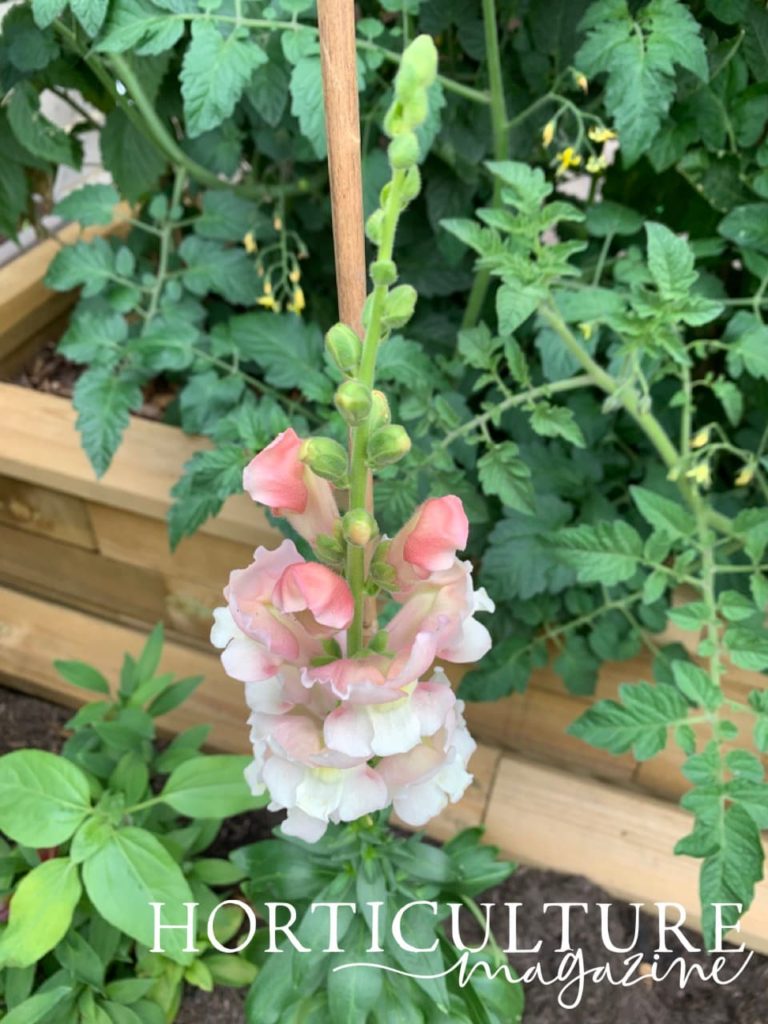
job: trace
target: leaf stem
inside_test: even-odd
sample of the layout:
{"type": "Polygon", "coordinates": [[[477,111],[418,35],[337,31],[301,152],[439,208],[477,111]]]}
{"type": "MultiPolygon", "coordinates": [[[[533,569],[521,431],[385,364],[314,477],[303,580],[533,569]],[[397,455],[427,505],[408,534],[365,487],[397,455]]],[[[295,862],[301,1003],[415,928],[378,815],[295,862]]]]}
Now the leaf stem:
{"type": "MultiPolygon", "coordinates": [[[[482,0],[482,6],[490,95],[490,111],[493,140],[494,159],[501,162],[509,157],[510,123],[508,119],[504,88],[496,7],[496,0],[482,0]]],[[[490,281],[490,270],[482,269],[476,273],[468,299],[462,323],[464,329],[475,326],[479,320],[486,297],[490,281]]],[[[498,209],[501,205],[501,194],[502,182],[497,176],[494,180],[494,186],[491,206],[498,209]]]]}

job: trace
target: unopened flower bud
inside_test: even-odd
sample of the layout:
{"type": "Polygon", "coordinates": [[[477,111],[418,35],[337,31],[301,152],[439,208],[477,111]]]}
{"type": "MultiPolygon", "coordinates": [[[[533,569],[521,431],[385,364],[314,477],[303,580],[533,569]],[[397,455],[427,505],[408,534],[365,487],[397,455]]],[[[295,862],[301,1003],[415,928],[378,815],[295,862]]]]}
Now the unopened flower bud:
{"type": "Polygon", "coordinates": [[[374,285],[392,285],[397,278],[397,267],[393,260],[377,260],[370,265],[370,275],[374,285]]]}
{"type": "Polygon", "coordinates": [[[378,527],[372,515],[364,509],[359,508],[348,511],[343,517],[342,526],[344,538],[351,544],[357,547],[364,547],[378,534],[378,527]]]}
{"type": "Polygon", "coordinates": [[[421,190],[421,174],[418,165],[415,164],[406,170],[400,191],[401,203],[403,209],[414,199],[418,196],[421,190]]]}
{"type": "Polygon", "coordinates": [[[385,394],[381,391],[375,389],[371,394],[371,408],[369,424],[372,433],[380,427],[387,425],[391,422],[391,413],[388,401],[385,394]]]}
{"type": "Polygon", "coordinates": [[[400,67],[395,80],[395,89],[397,97],[405,102],[409,100],[414,91],[420,89],[427,89],[433,82],[437,76],[438,57],[435,45],[431,37],[426,34],[421,34],[412,41],[402,54],[400,67]]]}
{"type": "Polygon", "coordinates": [[[370,389],[360,381],[354,380],[347,380],[340,385],[335,394],[334,400],[336,407],[349,426],[357,426],[367,419],[371,410],[372,402],[370,389]]]}
{"type": "Polygon", "coordinates": [[[337,487],[346,487],[348,480],[348,465],[347,454],[342,446],[337,442],[329,438],[321,437],[312,437],[303,442],[299,451],[299,459],[313,471],[316,475],[328,480],[337,487]]]}
{"type": "Polygon", "coordinates": [[[339,530],[339,535],[324,534],[320,534],[315,538],[314,546],[319,559],[332,567],[341,567],[344,563],[346,552],[344,543],[339,530]]]}
{"type": "Polygon", "coordinates": [[[366,223],[366,235],[371,242],[375,245],[379,244],[381,240],[381,234],[384,218],[384,212],[380,209],[376,209],[369,217],[366,223]]]}
{"type": "Polygon", "coordinates": [[[418,162],[420,151],[418,139],[414,132],[410,131],[396,136],[389,144],[387,152],[390,165],[394,169],[404,169],[418,162]]]}
{"type": "Polygon", "coordinates": [[[379,469],[398,461],[410,451],[411,441],[404,427],[396,424],[391,424],[380,428],[371,435],[368,443],[367,462],[372,469],[379,469]]]}
{"type": "Polygon", "coordinates": [[[414,287],[410,285],[404,284],[394,288],[387,294],[382,315],[382,326],[388,329],[395,329],[405,326],[413,315],[417,299],[417,293],[414,287]]]}
{"type": "Polygon", "coordinates": [[[336,323],[327,333],[325,338],[326,348],[333,361],[340,371],[347,376],[353,376],[358,372],[362,349],[361,341],[353,330],[348,326],[342,323],[336,323]]]}
{"type": "Polygon", "coordinates": [[[386,653],[388,644],[388,634],[386,630],[383,629],[378,631],[370,641],[368,646],[371,651],[375,653],[382,654],[386,653]]]}

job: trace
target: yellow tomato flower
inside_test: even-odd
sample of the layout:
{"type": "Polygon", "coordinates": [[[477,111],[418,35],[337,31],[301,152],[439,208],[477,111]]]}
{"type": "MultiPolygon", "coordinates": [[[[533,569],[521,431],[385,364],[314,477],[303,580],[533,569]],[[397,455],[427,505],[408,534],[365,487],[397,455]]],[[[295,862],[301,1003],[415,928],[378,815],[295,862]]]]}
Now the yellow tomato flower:
{"type": "Polygon", "coordinates": [[[701,462],[686,472],[686,477],[691,479],[697,484],[704,487],[708,487],[711,482],[711,472],[708,462],[701,462]]]}
{"type": "Polygon", "coordinates": [[[550,119],[545,125],[542,131],[542,143],[546,148],[551,144],[554,138],[555,130],[555,122],[550,119]]]}
{"type": "Polygon", "coordinates": [[[707,427],[700,430],[695,434],[690,443],[690,447],[695,450],[703,447],[708,443],[710,436],[710,428],[707,427]]]}
{"type": "Polygon", "coordinates": [[[748,465],[744,465],[734,480],[735,486],[740,487],[749,485],[754,478],[756,469],[754,465],[748,465]]]}
{"type": "Polygon", "coordinates": [[[247,253],[252,254],[256,252],[258,248],[254,235],[252,231],[248,231],[243,238],[243,244],[247,253]]]}
{"type": "Polygon", "coordinates": [[[282,232],[283,223],[281,217],[275,215],[273,222],[273,227],[276,232],[282,232]]]}
{"type": "Polygon", "coordinates": [[[578,325],[579,330],[586,341],[590,340],[593,334],[593,323],[581,322],[578,325]]]}
{"type": "Polygon", "coordinates": [[[301,272],[298,266],[295,266],[290,272],[288,276],[290,281],[295,284],[298,283],[301,277],[301,272]]]}
{"type": "Polygon", "coordinates": [[[299,285],[294,291],[292,301],[288,304],[286,308],[294,313],[299,314],[305,309],[306,305],[305,297],[302,289],[299,285]]]}
{"type": "Polygon", "coordinates": [[[555,155],[559,163],[556,173],[557,177],[565,174],[570,168],[574,168],[580,166],[582,159],[580,155],[570,146],[555,155]]]}
{"type": "Polygon", "coordinates": [[[588,93],[589,83],[587,77],[583,73],[577,72],[579,73],[575,73],[575,81],[577,85],[585,94],[588,93]]]}
{"type": "Polygon", "coordinates": [[[585,166],[588,173],[595,175],[602,173],[607,169],[607,164],[605,159],[601,156],[597,157],[598,156],[590,155],[585,166]]]}
{"type": "Polygon", "coordinates": [[[603,143],[617,138],[617,134],[604,126],[593,126],[588,131],[588,136],[590,140],[596,143],[603,143]]]}
{"type": "Polygon", "coordinates": [[[263,308],[271,310],[276,313],[280,312],[280,305],[271,294],[266,294],[257,298],[257,304],[263,308]]]}

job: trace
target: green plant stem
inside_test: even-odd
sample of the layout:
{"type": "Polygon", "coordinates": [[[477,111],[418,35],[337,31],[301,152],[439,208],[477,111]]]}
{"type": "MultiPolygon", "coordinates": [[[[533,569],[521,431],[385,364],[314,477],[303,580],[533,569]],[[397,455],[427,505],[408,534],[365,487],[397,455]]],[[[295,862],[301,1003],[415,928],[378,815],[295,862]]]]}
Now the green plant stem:
{"type": "Polygon", "coordinates": [[[150,322],[156,315],[166,280],[175,224],[173,218],[174,212],[181,202],[186,178],[185,170],[177,165],[174,169],[174,179],[170,205],[162,224],[161,230],[158,263],[154,285],[147,310],[146,323],[150,322]]]}
{"type": "MultiPolygon", "coordinates": [[[[507,113],[500,50],[499,34],[496,11],[496,0],[482,0],[482,5],[490,94],[490,111],[493,141],[494,158],[498,161],[506,160],[509,155],[510,126],[507,113]]],[[[474,327],[480,318],[490,282],[490,270],[482,269],[476,273],[469,296],[462,323],[464,329],[474,327]]],[[[495,208],[501,207],[501,180],[495,177],[491,206],[495,208]]]]}
{"type": "Polygon", "coordinates": [[[448,433],[441,441],[436,450],[441,450],[451,445],[454,441],[476,429],[481,428],[500,414],[512,408],[518,407],[541,398],[547,398],[554,394],[575,390],[593,385],[592,377],[586,373],[568,379],[541,385],[509,396],[489,410],[467,421],[448,433]]]}
{"type": "Polygon", "coordinates": [[[321,418],[315,413],[300,403],[285,396],[282,392],[221,358],[215,356],[203,349],[194,349],[195,355],[206,360],[217,367],[239,376],[256,391],[270,396],[292,413],[306,417],[310,421],[318,425],[322,422],[321,418]]]}
{"type": "MultiPolygon", "coordinates": [[[[358,380],[371,390],[374,386],[376,361],[382,330],[382,317],[388,289],[387,284],[376,284],[370,298],[358,380]]],[[[348,654],[353,655],[362,649],[365,596],[365,549],[349,544],[347,552],[347,580],[354,599],[354,616],[348,632],[348,654]]],[[[350,478],[350,510],[366,509],[369,475],[366,459],[369,435],[369,420],[351,429],[350,478]]],[[[396,170],[391,180],[381,228],[381,239],[378,248],[377,261],[388,261],[392,259],[396,229],[401,205],[400,195],[405,174],[404,170],[396,170]]]]}
{"type": "MultiPolygon", "coordinates": [[[[607,394],[617,398],[625,410],[635,421],[651,442],[667,468],[675,473],[675,481],[688,506],[695,512],[701,503],[698,492],[681,473],[681,455],[658,420],[650,411],[643,409],[635,392],[620,384],[592,359],[570,330],[565,322],[552,306],[542,305],[538,311],[559,336],[569,351],[593,379],[594,384],[607,394]]],[[[732,534],[732,526],[729,518],[710,508],[705,513],[708,524],[726,535],[732,534]]]]}

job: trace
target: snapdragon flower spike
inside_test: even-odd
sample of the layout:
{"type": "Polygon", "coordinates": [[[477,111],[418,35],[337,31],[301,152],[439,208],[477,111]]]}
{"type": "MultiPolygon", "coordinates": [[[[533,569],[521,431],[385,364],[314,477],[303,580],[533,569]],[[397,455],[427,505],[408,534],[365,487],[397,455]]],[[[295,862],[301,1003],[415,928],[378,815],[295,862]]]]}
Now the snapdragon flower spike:
{"type": "Polygon", "coordinates": [[[245,683],[255,760],[246,774],[254,794],[269,789],[272,809],[288,811],[283,831],[311,842],[321,837],[330,822],[348,821],[393,804],[402,819],[417,827],[461,795],[471,779],[466,766],[474,747],[455,696],[443,671],[431,668],[436,658],[457,662],[477,660],[491,647],[487,629],[474,618],[475,612],[494,609],[484,590],[473,590],[470,562],[460,560],[455,552],[466,543],[467,521],[459,498],[452,496],[427,501],[390,543],[386,555],[397,576],[401,606],[384,631],[383,653],[366,650],[347,656],[347,631],[355,610],[348,582],[322,563],[305,561],[289,539],[272,551],[259,547],[249,568],[233,571],[225,591],[227,606],[216,610],[211,642],[223,649],[222,662],[229,675],[245,683]]]}
{"type": "Polygon", "coordinates": [[[245,774],[254,794],[270,791],[270,809],[287,811],[283,831],[313,843],[332,823],[351,821],[392,805],[404,822],[419,827],[463,794],[471,779],[467,766],[475,746],[464,721],[463,708],[435,659],[457,662],[477,661],[490,647],[491,637],[475,613],[494,610],[484,589],[474,590],[471,563],[458,557],[467,544],[468,522],[460,499],[453,495],[426,500],[392,540],[380,536],[370,503],[371,474],[405,456],[412,445],[406,429],[391,421],[387,398],[374,388],[377,351],[392,329],[408,322],[418,297],[410,285],[398,285],[393,249],[398,217],[420,190],[419,147],[415,131],[428,114],[428,90],[436,75],[437,55],[432,38],[423,34],[405,49],[395,81],[394,100],[384,121],[392,174],[365,229],[378,251],[370,269],[373,288],[363,312],[364,342],[348,327],[338,323],[326,336],[326,350],[346,379],[337,392],[336,406],[350,428],[348,450],[329,438],[302,439],[288,429],[250,461],[243,483],[250,496],[284,518],[313,546],[318,561],[306,561],[288,540],[274,551],[258,548],[251,567],[233,572],[225,592],[226,606],[216,610],[212,637],[228,674],[245,683],[254,760],[245,774]],[[366,602],[381,589],[401,606],[383,630],[366,623],[366,602]],[[333,488],[348,492],[344,520],[339,517],[333,488]]]}

